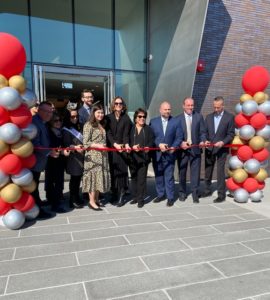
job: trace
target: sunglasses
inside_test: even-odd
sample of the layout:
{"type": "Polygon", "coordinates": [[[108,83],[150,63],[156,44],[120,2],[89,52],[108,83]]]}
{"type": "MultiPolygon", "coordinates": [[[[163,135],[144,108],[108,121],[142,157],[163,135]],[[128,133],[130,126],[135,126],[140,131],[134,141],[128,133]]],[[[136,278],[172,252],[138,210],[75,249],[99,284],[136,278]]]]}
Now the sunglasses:
{"type": "Polygon", "coordinates": [[[78,118],[77,114],[76,116],[70,116],[71,120],[72,119],[78,118]]]}
{"type": "Polygon", "coordinates": [[[139,115],[136,117],[141,118],[147,119],[146,118],[146,116],[144,115],[139,115]]]}
{"type": "Polygon", "coordinates": [[[121,102],[115,102],[114,105],[123,105],[123,103],[121,102]]]}

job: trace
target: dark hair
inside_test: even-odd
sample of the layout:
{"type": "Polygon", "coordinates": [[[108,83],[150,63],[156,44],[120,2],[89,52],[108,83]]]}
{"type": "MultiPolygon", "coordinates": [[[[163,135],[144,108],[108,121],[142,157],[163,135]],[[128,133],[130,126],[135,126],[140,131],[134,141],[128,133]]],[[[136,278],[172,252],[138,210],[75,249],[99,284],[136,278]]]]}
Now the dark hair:
{"type": "Polygon", "coordinates": [[[81,99],[84,95],[84,93],[90,93],[94,96],[92,91],[88,89],[83,89],[81,93],[81,99]]]}
{"type": "Polygon", "coordinates": [[[45,105],[52,107],[53,107],[53,104],[51,102],[47,101],[42,101],[44,102],[40,102],[38,106],[39,108],[45,105]]]}
{"type": "Polygon", "coordinates": [[[113,112],[115,111],[115,103],[116,99],[121,99],[122,103],[123,101],[122,112],[125,113],[127,109],[127,108],[126,104],[123,98],[119,96],[115,96],[117,97],[114,97],[111,103],[110,107],[110,111],[113,112]]]}
{"type": "Polygon", "coordinates": [[[54,127],[54,123],[55,119],[60,119],[61,121],[61,119],[60,115],[56,112],[54,112],[51,119],[48,123],[48,125],[50,128],[54,127]]]}
{"type": "Polygon", "coordinates": [[[93,127],[98,127],[98,123],[99,124],[104,128],[105,126],[105,122],[106,124],[105,118],[99,122],[97,121],[95,116],[95,112],[99,110],[103,110],[104,113],[104,109],[102,105],[101,104],[97,104],[93,106],[91,110],[91,113],[89,118],[89,122],[92,126],[93,127]]]}
{"type": "Polygon", "coordinates": [[[69,129],[73,127],[74,128],[79,131],[80,131],[79,117],[79,113],[78,116],[77,122],[76,124],[72,123],[70,119],[71,119],[71,113],[72,111],[76,111],[78,114],[78,110],[76,109],[69,109],[71,110],[66,109],[64,112],[63,121],[63,126],[69,129]]]}
{"type": "Polygon", "coordinates": [[[135,124],[137,122],[135,122],[137,117],[139,113],[143,113],[145,116],[146,118],[147,116],[147,112],[142,108],[138,108],[135,112],[133,118],[135,124]]]}

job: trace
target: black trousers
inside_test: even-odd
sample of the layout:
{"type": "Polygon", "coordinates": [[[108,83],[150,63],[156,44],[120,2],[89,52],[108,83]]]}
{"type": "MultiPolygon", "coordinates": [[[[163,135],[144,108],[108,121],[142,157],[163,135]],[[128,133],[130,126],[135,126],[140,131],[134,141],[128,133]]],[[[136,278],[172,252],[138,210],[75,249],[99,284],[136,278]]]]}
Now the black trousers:
{"type": "Polygon", "coordinates": [[[228,154],[227,152],[222,151],[218,151],[218,152],[213,154],[212,151],[210,151],[206,149],[205,154],[205,191],[206,193],[211,192],[211,182],[216,161],[217,163],[217,187],[218,197],[222,198],[222,199],[226,197],[226,193],[225,174],[225,168],[226,158],[228,154]]]}
{"type": "Polygon", "coordinates": [[[79,204],[81,203],[80,194],[80,185],[82,177],[82,175],[77,176],[71,175],[70,180],[69,186],[70,196],[70,202],[76,203],[79,204]]]}
{"type": "Polygon", "coordinates": [[[142,163],[134,165],[131,169],[130,167],[131,176],[131,180],[132,194],[133,196],[137,201],[139,203],[144,201],[144,197],[146,192],[147,176],[148,164],[142,163]]]}
{"type": "Polygon", "coordinates": [[[36,182],[36,187],[35,189],[31,194],[33,197],[37,206],[40,208],[42,204],[42,202],[40,198],[39,191],[39,185],[41,172],[32,171],[34,181],[36,182]]]}

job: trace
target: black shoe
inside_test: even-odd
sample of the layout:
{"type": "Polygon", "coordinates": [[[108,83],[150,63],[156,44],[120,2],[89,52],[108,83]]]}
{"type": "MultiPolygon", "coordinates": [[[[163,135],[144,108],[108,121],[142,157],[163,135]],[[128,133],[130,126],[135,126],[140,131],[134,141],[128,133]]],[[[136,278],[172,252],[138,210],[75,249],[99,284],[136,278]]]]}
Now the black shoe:
{"type": "Polygon", "coordinates": [[[228,193],[227,196],[231,198],[234,198],[234,195],[232,193],[228,193]]]}
{"type": "Polygon", "coordinates": [[[130,200],[130,204],[133,204],[131,205],[136,204],[139,202],[135,199],[134,198],[131,202],[130,200]]]}
{"type": "Polygon", "coordinates": [[[144,206],[144,202],[138,202],[137,206],[138,208],[142,208],[144,206]]]}
{"type": "Polygon", "coordinates": [[[121,207],[124,206],[125,203],[124,198],[124,194],[121,194],[119,197],[119,198],[116,205],[117,207],[121,207]]]}
{"type": "Polygon", "coordinates": [[[164,200],[163,197],[156,197],[155,199],[154,197],[153,203],[158,203],[164,200]]]}
{"type": "Polygon", "coordinates": [[[215,203],[220,203],[225,201],[225,198],[222,198],[218,197],[214,200],[212,201],[215,203]]]}
{"type": "Polygon", "coordinates": [[[103,211],[102,208],[98,207],[96,208],[94,207],[89,203],[86,205],[91,209],[95,211],[103,211]]]}
{"type": "Polygon", "coordinates": [[[181,194],[180,196],[179,194],[179,201],[184,202],[186,200],[186,196],[185,196],[181,194]]]}
{"type": "Polygon", "coordinates": [[[41,207],[38,215],[37,218],[42,219],[48,219],[53,217],[53,216],[52,214],[45,211],[44,211],[41,207]]]}
{"type": "Polygon", "coordinates": [[[76,209],[79,209],[84,207],[83,204],[74,202],[73,204],[72,202],[72,207],[76,209]]]}
{"type": "Polygon", "coordinates": [[[200,203],[199,202],[199,198],[198,197],[194,197],[193,199],[193,203],[196,204],[200,203]]]}
{"type": "Polygon", "coordinates": [[[174,201],[172,200],[168,200],[166,205],[169,207],[173,206],[174,205],[174,201]]]}
{"type": "Polygon", "coordinates": [[[205,192],[200,195],[201,198],[205,198],[210,196],[213,194],[210,192],[205,192]]]}
{"type": "Polygon", "coordinates": [[[95,203],[97,204],[97,206],[101,207],[105,207],[105,205],[99,201],[95,203]]]}
{"type": "Polygon", "coordinates": [[[56,212],[57,213],[66,213],[67,212],[64,208],[60,207],[52,207],[52,211],[56,212]]]}

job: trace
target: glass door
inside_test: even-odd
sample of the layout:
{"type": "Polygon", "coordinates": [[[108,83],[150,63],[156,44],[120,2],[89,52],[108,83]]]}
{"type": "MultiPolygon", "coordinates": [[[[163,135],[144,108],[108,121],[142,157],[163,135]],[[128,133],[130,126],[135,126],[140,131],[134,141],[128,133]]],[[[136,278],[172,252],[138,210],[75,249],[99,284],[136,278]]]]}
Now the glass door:
{"type": "Polygon", "coordinates": [[[68,68],[37,65],[34,65],[34,89],[37,96],[40,101],[44,101],[47,100],[53,102],[56,108],[64,108],[69,101],[80,103],[81,95],[82,90],[87,89],[92,91],[94,95],[94,103],[100,102],[99,103],[103,104],[106,113],[108,113],[111,101],[115,94],[115,86],[114,73],[111,71],[104,71],[68,68]]]}

